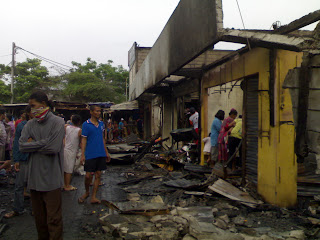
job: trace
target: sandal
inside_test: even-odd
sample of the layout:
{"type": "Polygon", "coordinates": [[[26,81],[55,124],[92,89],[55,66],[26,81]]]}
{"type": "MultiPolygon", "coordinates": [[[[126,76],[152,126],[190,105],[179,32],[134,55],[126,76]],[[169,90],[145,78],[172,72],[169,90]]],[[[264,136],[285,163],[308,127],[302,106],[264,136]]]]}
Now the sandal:
{"type": "Polygon", "coordinates": [[[89,193],[84,199],[82,195],[79,199],[78,197],[78,203],[80,204],[84,203],[89,196],[89,193]]]}
{"type": "Polygon", "coordinates": [[[15,211],[11,211],[11,212],[5,214],[4,217],[5,218],[11,218],[15,216],[19,216],[20,214],[19,213],[15,211]]]}

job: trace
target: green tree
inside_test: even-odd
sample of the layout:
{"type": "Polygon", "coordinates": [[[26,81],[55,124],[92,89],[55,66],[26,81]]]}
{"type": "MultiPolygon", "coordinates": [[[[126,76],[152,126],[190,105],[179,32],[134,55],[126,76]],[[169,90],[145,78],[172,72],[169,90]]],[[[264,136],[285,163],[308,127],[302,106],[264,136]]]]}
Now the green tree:
{"type": "Polygon", "coordinates": [[[65,89],[65,93],[69,96],[70,100],[77,101],[84,101],[88,102],[101,101],[110,101],[118,103],[125,101],[125,95],[126,81],[128,77],[129,73],[121,66],[116,67],[112,66],[113,61],[109,60],[107,64],[99,64],[95,61],[88,57],[85,64],[78,63],[76,62],[72,62],[73,68],[70,74],[65,75],[66,84],[65,89]]]}
{"type": "MultiPolygon", "coordinates": [[[[14,102],[16,103],[27,102],[29,97],[31,93],[37,90],[42,90],[46,92],[50,92],[61,80],[59,78],[51,77],[49,75],[49,71],[45,66],[41,66],[41,60],[37,59],[28,59],[24,62],[18,62],[16,65],[14,75],[14,102]]],[[[9,66],[0,65],[0,73],[3,77],[3,78],[9,74],[11,70],[9,66]]]]}
{"type": "MultiPolygon", "coordinates": [[[[59,98],[67,101],[86,102],[100,102],[109,101],[119,103],[125,101],[125,93],[126,83],[129,73],[121,66],[116,67],[112,66],[113,61],[109,60],[106,64],[99,64],[90,58],[88,58],[85,64],[72,62],[73,68],[69,73],[58,76],[50,76],[47,68],[41,65],[41,60],[37,59],[30,59],[16,64],[14,84],[14,102],[27,102],[31,93],[37,90],[42,90],[49,94],[51,98],[55,99],[59,98]]],[[[0,85],[0,96],[2,102],[9,103],[11,95],[10,91],[10,87],[2,82],[0,85]]],[[[11,67],[0,64],[0,78],[6,81],[10,80],[11,67]]]]}
{"type": "Polygon", "coordinates": [[[9,103],[11,98],[11,89],[10,85],[6,85],[1,79],[0,81],[0,103],[4,104],[5,103],[9,103]]]}
{"type": "Polygon", "coordinates": [[[64,89],[64,93],[68,96],[70,100],[78,102],[92,102],[109,101],[113,101],[116,97],[114,91],[105,84],[102,80],[98,78],[92,73],[87,73],[73,72],[66,75],[65,79],[67,83],[64,89]]]}
{"type": "Polygon", "coordinates": [[[11,95],[11,86],[7,84],[6,85],[6,81],[8,83],[11,79],[10,74],[11,70],[10,66],[5,66],[7,65],[0,64],[0,103],[4,104],[5,103],[10,103],[11,95]]]}
{"type": "Polygon", "coordinates": [[[25,62],[17,63],[15,70],[14,89],[14,102],[27,102],[28,98],[33,91],[40,90],[48,91],[51,86],[53,85],[49,77],[49,71],[45,66],[41,66],[41,60],[37,59],[27,59],[25,62]]]}

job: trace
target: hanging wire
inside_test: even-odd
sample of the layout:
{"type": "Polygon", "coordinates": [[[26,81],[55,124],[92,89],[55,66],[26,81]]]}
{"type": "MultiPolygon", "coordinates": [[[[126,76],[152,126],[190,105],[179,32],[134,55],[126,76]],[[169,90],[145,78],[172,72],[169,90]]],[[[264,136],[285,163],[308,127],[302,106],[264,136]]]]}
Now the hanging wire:
{"type": "Polygon", "coordinates": [[[26,56],[27,60],[29,58],[25,52],[24,51],[20,51],[26,56]]]}
{"type": "Polygon", "coordinates": [[[55,66],[67,71],[71,71],[69,70],[72,69],[72,67],[66,65],[49,59],[41,56],[37,54],[31,52],[20,47],[18,47],[16,48],[24,51],[28,53],[33,55],[41,60],[42,60],[55,66]]]}
{"type": "MultiPolygon", "coordinates": [[[[246,29],[242,15],[242,14],[239,3],[238,4],[238,0],[236,0],[236,1],[240,15],[244,30],[246,29]]],[[[248,38],[247,37],[247,42],[249,50],[251,50],[251,48],[250,43],[248,38]]]]}

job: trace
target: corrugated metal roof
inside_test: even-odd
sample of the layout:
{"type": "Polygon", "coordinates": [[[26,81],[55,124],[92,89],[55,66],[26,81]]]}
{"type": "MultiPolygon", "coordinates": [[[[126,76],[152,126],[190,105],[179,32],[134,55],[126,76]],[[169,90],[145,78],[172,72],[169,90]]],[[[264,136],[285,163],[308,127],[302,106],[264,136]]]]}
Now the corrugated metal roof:
{"type": "Polygon", "coordinates": [[[136,100],[132,101],[131,101],[118,104],[114,105],[113,104],[110,108],[110,110],[114,111],[129,110],[134,110],[139,109],[138,101],[136,100]]]}

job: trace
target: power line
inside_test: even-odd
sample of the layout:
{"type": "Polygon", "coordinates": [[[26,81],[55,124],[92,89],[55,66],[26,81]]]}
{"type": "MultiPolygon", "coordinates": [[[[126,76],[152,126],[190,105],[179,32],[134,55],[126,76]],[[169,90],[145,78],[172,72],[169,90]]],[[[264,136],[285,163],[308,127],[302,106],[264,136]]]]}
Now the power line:
{"type": "MultiPolygon", "coordinates": [[[[63,71],[65,72],[71,70],[66,68],[65,68],[53,63],[49,61],[48,61],[42,57],[36,54],[31,53],[33,55],[37,58],[50,64],[55,66],[59,68],[63,71]]],[[[27,57],[25,58],[30,58],[26,55],[28,54],[25,54],[30,52],[28,51],[23,49],[19,47],[15,48],[18,50],[22,50],[21,52],[27,57]],[[25,50],[27,52],[25,53],[25,50]]]]}
{"type": "Polygon", "coordinates": [[[246,30],[244,22],[241,11],[238,1],[239,0],[236,0],[238,8],[242,22],[244,30],[245,28],[246,30]]]}
{"type": "MultiPolygon", "coordinates": [[[[54,61],[43,57],[41,56],[28,51],[20,48],[20,49],[29,53],[33,55],[39,59],[46,62],[51,64],[64,70],[69,71],[71,67],[67,66],[67,68],[65,67],[63,67],[59,65],[57,65],[61,63],[55,64],[58,63],[54,61]]],[[[66,66],[66,65],[61,64],[61,65],[66,66]]]]}
{"type": "Polygon", "coordinates": [[[27,57],[25,58],[29,58],[28,57],[24,51],[21,52],[27,57]]]}
{"type": "MultiPolygon", "coordinates": [[[[33,54],[34,56],[41,60],[51,64],[63,70],[64,72],[65,70],[69,71],[69,69],[62,67],[49,61],[48,61],[42,57],[38,55],[33,54]]],[[[18,51],[19,49],[23,51],[21,52],[27,57],[25,58],[29,58],[24,51],[29,52],[19,47],[17,47],[18,51]]]]}
{"type": "Polygon", "coordinates": [[[17,47],[17,49],[20,49],[24,51],[33,55],[42,60],[50,63],[59,67],[69,70],[73,68],[73,67],[68,66],[64,64],[57,62],[41,56],[37,54],[31,52],[20,47],[17,47]],[[60,67],[63,66],[65,67],[60,67]],[[62,66],[59,66],[60,65],[62,66]]]}
{"type": "MultiPolygon", "coordinates": [[[[240,15],[244,30],[246,29],[242,15],[241,10],[239,5],[238,0],[236,0],[236,1],[240,15]]],[[[251,49],[250,43],[248,38],[247,37],[247,41],[248,45],[250,51],[251,49]]]]}
{"type": "Polygon", "coordinates": [[[57,67],[63,70],[64,71],[69,71],[70,69],[60,66],[52,62],[47,60],[44,58],[40,56],[36,56],[37,58],[48,63],[57,67]]]}

